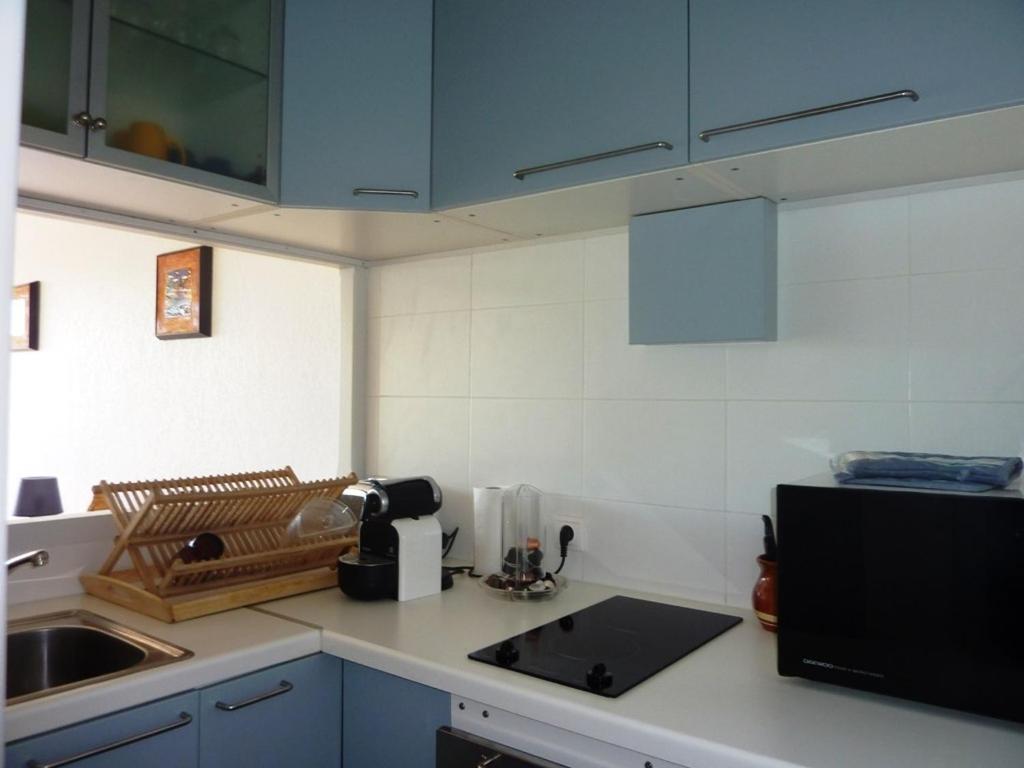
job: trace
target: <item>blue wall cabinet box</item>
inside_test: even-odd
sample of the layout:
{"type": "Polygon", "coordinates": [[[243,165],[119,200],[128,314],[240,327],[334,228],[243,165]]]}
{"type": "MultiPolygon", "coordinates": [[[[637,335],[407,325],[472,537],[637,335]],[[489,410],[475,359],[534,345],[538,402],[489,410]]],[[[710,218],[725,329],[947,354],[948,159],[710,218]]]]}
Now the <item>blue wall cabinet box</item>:
{"type": "Polygon", "coordinates": [[[376,670],[346,661],[344,667],[343,738],[343,768],[381,768],[385,766],[407,768],[435,768],[435,735],[438,727],[450,724],[450,694],[376,670]]]}
{"type": "Polygon", "coordinates": [[[776,210],[774,203],[764,199],[752,199],[633,217],[629,230],[629,338],[631,344],[649,344],[776,340],[777,266],[776,210]]]}
{"type": "Polygon", "coordinates": [[[435,208],[446,208],[682,165],[687,163],[687,0],[496,0],[437,0],[435,10],[433,161],[433,200],[435,208]],[[523,174],[515,179],[513,173],[588,156],[637,148],[636,152],[523,174]]]}
{"type": "Polygon", "coordinates": [[[424,212],[430,208],[430,149],[433,0],[303,0],[289,3],[286,9],[281,201],[284,205],[424,212]]]}
{"type": "Polygon", "coordinates": [[[757,2],[746,0],[690,0],[691,91],[690,158],[695,162],[989,109],[1024,102],[1024,4],[1018,0],[856,0],[780,0],[757,2]],[[890,98],[847,109],[712,136],[704,131],[887,94],[890,98]],[[915,100],[902,91],[912,91],[920,97],[915,100]]]}
{"type": "Polygon", "coordinates": [[[65,764],[66,760],[80,755],[82,759],[72,762],[78,768],[193,768],[199,765],[198,753],[199,731],[198,692],[189,692],[9,744],[5,748],[5,765],[9,768],[24,768],[29,765],[65,764]]]}
{"type": "Polygon", "coordinates": [[[339,766],[341,750],[342,662],[333,656],[318,654],[230,680],[200,691],[201,730],[200,735],[200,768],[221,768],[225,766],[245,766],[249,768],[289,768],[293,766],[339,766]]]}

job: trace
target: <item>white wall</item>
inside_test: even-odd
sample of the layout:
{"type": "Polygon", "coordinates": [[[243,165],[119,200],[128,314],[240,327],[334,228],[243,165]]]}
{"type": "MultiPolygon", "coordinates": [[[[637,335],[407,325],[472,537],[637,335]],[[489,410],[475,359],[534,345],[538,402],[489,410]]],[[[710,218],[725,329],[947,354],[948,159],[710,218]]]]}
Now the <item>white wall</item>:
{"type": "Polygon", "coordinates": [[[153,336],[156,255],[195,244],[89,223],[18,212],[14,282],[41,281],[40,351],[12,353],[8,500],[12,505],[21,476],[57,475],[66,511],[83,511],[91,500],[90,487],[100,480],[122,481],[273,468],[291,464],[301,480],[335,476],[350,459],[339,436],[343,370],[351,351],[347,304],[343,312],[340,268],[214,247],[212,338],[161,341],[153,336]]]}
{"type": "MultiPolygon", "coordinates": [[[[827,457],[851,449],[902,449],[1017,455],[1024,441],[1024,181],[784,210],[779,221],[779,342],[758,344],[633,347],[627,345],[627,237],[625,231],[381,266],[371,271],[369,303],[368,463],[379,474],[430,473],[441,482],[448,499],[442,522],[471,534],[471,488],[476,485],[529,481],[554,496],[550,507],[578,514],[586,521],[590,550],[566,572],[590,580],[747,606],[760,544],[760,514],[770,512],[772,486],[827,470],[827,457]]],[[[472,537],[465,534],[458,552],[469,557],[472,537]]]]}

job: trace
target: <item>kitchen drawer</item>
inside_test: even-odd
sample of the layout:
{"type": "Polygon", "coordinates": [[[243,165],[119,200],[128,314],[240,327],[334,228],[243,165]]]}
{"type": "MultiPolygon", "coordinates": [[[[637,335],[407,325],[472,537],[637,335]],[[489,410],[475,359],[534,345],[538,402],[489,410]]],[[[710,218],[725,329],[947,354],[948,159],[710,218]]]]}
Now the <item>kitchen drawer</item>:
{"type": "Polygon", "coordinates": [[[987,0],[975,3],[960,0],[812,0],[690,0],[690,158],[696,162],[919,122],[1024,102],[1024,4],[1017,0],[987,0]],[[880,96],[885,98],[848,108],[720,134],[708,133],[724,127],[880,96]]]}
{"type": "Polygon", "coordinates": [[[9,744],[5,751],[5,765],[9,768],[41,767],[53,764],[61,765],[70,764],[70,758],[77,757],[73,762],[76,768],[125,768],[129,766],[144,766],[148,768],[189,768],[199,765],[198,754],[199,733],[198,694],[191,692],[133,708],[9,744]]]}
{"type": "Polygon", "coordinates": [[[249,674],[202,690],[198,693],[202,724],[200,739],[200,765],[207,768],[237,765],[249,768],[288,768],[292,766],[336,766],[340,764],[341,736],[341,662],[333,656],[319,654],[249,674]]]}

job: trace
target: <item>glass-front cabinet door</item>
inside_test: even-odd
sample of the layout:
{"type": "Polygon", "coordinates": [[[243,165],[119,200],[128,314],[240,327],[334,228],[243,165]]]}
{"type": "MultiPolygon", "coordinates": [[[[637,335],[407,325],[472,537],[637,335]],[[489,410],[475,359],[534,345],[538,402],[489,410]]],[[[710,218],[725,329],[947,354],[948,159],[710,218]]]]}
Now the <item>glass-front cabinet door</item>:
{"type": "Polygon", "coordinates": [[[282,0],[94,0],[89,97],[93,126],[89,136],[88,157],[97,161],[256,198],[274,200],[278,192],[279,121],[282,11],[282,0]]]}
{"type": "Polygon", "coordinates": [[[87,81],[90,26],[90,0],[28,0],[26,8],[26,31],[24,61],[21,141],[28,145],[83,156],[85,151],[87,121],[81,118],[87,113],[87,81]]]}

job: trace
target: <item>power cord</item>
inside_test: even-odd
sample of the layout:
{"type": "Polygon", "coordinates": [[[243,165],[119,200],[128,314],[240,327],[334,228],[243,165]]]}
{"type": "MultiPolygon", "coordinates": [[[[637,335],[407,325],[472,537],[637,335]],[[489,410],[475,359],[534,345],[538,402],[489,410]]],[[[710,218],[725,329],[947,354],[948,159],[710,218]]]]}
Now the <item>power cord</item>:
{"type": "Polygon", "coordinates": [[[574,539],[574,532],[571,526],[567,525],[563,525],[559,531],[559,540],[561,563],[553,574],[559,574],[562,570],[566,561],[569,543],[574,539]]]}
{"type": "Polygon", "coordinates": [[[457,536],[459,532],[459,527],[455,527],[449,535],[442,532],[442,545],[443,549],[442,554],[442,559],[446,558],[450,553],[454,545],[457,536]]]}

